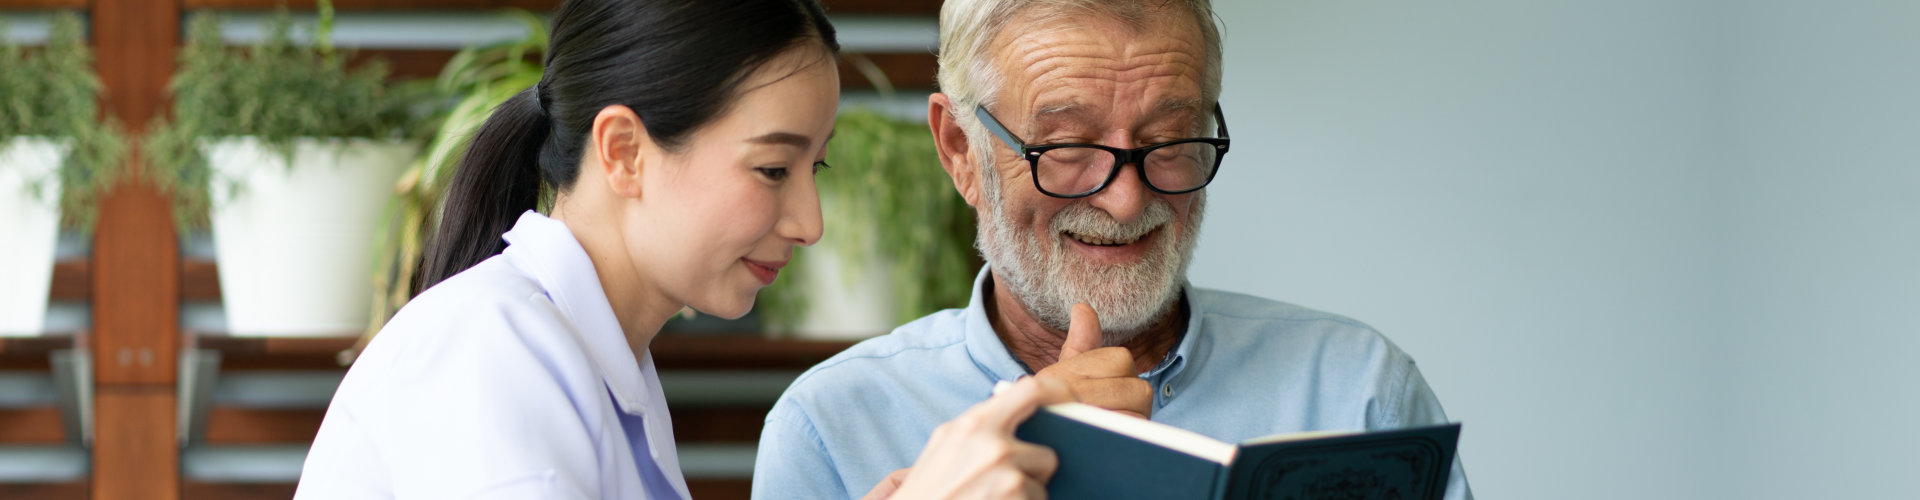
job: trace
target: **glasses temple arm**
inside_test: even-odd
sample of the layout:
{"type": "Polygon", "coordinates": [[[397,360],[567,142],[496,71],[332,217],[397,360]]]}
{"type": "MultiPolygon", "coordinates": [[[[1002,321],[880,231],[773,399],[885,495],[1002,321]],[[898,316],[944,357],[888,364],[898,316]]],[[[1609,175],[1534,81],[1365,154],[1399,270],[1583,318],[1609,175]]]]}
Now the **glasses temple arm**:
{"type": "Polygon", "coordinates": [[[1219,138],[1230,138],[1227,128],[1226,122],[1222,108],[1219,103],[1216,102],[1214,109],[1216,116],[1216,124],[1219,138]]]}
{"type": "Polygon", "coordinates": [[[1015,137],[994,117],[986,110],[983,104],[975,108],[976,118],[987,128],[989,132],[996,136],[1011,149],[1023,154],[1024,142],[1015,137]]]}

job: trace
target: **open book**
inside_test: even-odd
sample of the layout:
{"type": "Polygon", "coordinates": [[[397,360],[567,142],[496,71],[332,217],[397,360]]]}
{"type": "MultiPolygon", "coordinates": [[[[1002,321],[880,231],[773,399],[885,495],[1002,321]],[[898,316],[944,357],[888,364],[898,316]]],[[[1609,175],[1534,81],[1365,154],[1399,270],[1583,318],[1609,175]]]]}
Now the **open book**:
{"type": "Polygon", "coordinates": [[[1053,448],[1059,457],[1059,468],[1047,485],[1050,499],[1378,499],[1439,500],[1444,495],[1451,471],[1460,425],[1455,424],[1377,432],[1316,432],[1267,436],[1232,445],[1197,433],[1079,403],[1063,403],[1043,408],[1015,431],[1019,439],[1053,448]]]}

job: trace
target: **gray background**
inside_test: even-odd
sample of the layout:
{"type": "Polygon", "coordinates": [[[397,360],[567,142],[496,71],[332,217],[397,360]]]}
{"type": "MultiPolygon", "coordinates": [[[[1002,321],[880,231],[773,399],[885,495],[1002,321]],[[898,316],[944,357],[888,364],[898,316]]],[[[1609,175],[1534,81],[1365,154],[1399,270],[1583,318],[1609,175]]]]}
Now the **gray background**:
{"type": "Polygon", "coordinates": [[[1211,200],[1192,278],[1199,285],[1251,293],[1353,316],[1375,326],[1415,356],[1452,417],[1466,423],[1462,446],[1469,475],[1480,498],[1907,498],[1920,444],[1920,366],[1910,356],[1920,344],[1920,68],[1920,3],[1900,1],[1301,1],[1217,0],[1227,46],[1224,104],[1236,141],[1211,200]]]}

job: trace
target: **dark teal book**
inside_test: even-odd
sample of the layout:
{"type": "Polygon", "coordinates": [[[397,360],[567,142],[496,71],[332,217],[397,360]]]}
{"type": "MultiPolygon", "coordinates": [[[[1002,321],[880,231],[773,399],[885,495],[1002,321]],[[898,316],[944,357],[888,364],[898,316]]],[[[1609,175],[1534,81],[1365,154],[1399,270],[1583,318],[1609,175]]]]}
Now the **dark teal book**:
{"type": "Polygon", "coordinates": [[[1059,458],[1059,467],[1047,485],[1048,498],[1065,500],[1086,499],[1119,500],[1131,499],[1440,500],[1445,493],[1454,458],[1460,424],[1453,424],[1377,432],[1316,432],[1278,435],[1252,439],[1237,444],[1223,442],[1189,431],[1076,403],[1044,407],[1015,431],[1019,439],[1053,448],[1059,458]]]}

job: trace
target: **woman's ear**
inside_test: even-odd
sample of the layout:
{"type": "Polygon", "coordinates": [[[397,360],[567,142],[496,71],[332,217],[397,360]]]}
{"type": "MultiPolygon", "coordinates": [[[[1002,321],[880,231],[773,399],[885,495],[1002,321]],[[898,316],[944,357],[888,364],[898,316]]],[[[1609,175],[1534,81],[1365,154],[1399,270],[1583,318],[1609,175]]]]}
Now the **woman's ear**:
{"type": "Polygon", "coordinates": [[[590,133],[592,149],[589,153],[603,165],[606,184],[617,195],[629,198],[639,198],[641,194],[641,176],[647,163],[656,155],[657,149],[636,113],[624,105],[611,105],[604,108],[595,116],[590,133]]]}
{"type": "Polygon", "coordinates": [[[942,93],[934,93],[929,96],[928,120],[936,145],[937,152],[944,169],[950,176],[956,189],[968,205],[978,208],[979,194],[977,178],[980,172],[976,162],[971,159],[971,149],[964,131],[952,114],[955,108],[949,97],[942,93]]]}

